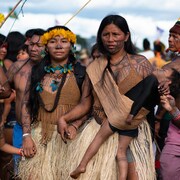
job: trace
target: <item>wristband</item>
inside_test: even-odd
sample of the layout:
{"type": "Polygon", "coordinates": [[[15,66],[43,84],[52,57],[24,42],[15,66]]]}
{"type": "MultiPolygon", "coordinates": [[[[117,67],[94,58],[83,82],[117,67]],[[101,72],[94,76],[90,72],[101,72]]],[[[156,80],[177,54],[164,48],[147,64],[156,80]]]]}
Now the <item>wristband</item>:
{"type": "Polygon", "coordinates": [[[23,156],[24,156],[23,151],[23,149],[19,149],[19,151],[18,155],[23,156]]]}
{"type": "Polygon", "coordinates": [[[23,136],[23,138],[27,136],[30,136],[32,134],[28,133],[24,133],[23,136]]]}
{"type": "Polygon", "coordinates": [[[170,114],[174,117],[172,118],[175,119],[179,116],[180,116],[180,112],[178,108],[177,107],[171,111],[170,110],[170,114]]]}
{"type": "Polygon", "coordinates": [[[176,116],[173,120],[174,121],[180,120],[180,115],[176,116]]]}
{"type": "Polygon", "coordinates": [[[70,125],[74,127],[76,130],[77,132],[78,129],[75,125],[71,123],[70,125]]]}

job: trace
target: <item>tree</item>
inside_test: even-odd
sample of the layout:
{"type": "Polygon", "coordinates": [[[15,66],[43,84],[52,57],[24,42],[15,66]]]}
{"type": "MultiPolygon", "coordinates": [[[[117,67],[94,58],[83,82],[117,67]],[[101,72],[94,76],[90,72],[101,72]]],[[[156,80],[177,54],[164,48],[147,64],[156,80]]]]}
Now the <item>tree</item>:
{"type": "Polygon", "coordinates": [[[77,42],[75,42],[81,46],[81,48],[88,48],[88,45],[87,40],[79,35],[77,35],[77,42]]]}

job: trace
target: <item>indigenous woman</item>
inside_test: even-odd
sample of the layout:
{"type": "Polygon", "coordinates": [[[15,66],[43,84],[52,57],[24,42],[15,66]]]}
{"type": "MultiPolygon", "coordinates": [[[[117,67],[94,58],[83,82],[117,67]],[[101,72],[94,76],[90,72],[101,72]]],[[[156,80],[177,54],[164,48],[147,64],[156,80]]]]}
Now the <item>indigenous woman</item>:
{"type": "Polygon", "coordinates": [[[23,156],[23,150],[12,146],[9,144],[5,142],[4,129],[4,123],[1,119],[0,122],[0,150],[7,153],[12,154],[17,154],[23,156]]]}
{"type": "Polygon", "coordinates": [[[180,148],[179,143],[180,145],[180,138],[179,140],[180,134],[180,106],[180,74],[178,71],[174,70],[170,78],[171,79],[170,90],[170,95],[164,95],[164,93],[161,97],[161,102],[163,107],[169,112],[171,119],[167,134],[167,136],[165,140],[165,145],[161,153],[160,160],[160,169],[161,177],[163,180],[167,180],[171,179],[178,180],[180,176],[180,165],[179,160],[180,162],[180,155],[179,157],[180,152],[180,148]],[[174,163],[169,163],[169,162],[173,162],[174,163]]]}
{"type": "MultiPolygon", "coordinates": [[[[15,114],[15,93],[16,92],[12,91],[10,97],[5,99],[0,100],[0,113],[1,117],[0,118],[3,122],[2,123],[4,126],[4,130],[3,130],[6,141],[8,143],[12,145],[12,141],[13,127],[16,121],[15,114]]],[[[10,176],[10,170],[12,173],[12,155],[4,152],[0,151],[0,169],[3,169],[3,171],[4,172],[0,173],[0,179],[4,179],[2,178],[8,179],[10,176]]],[[[0,34],[0,66],[5,74],[7,71],[7,67],[5,62],[4,61],[7,54],[7,50],[8,46],[7,39],[4,35],[0,34]]],[[[6,81],[5,86],[8,84],[6,81]]],[[[2,73],[0,76],[3,76],[2,73]]]]}
{"type": "MultiPolygon", "coordinates": [[[[89,87],[89,91],[82,91],[86,94],[81,97],[87,97],[91,90],[91,86],[92,86],[103,108],[108,121],[104,121],[97,135],[93,141],[98,143],[92,143],[89,149],[93,150],[90,159],[95,153],[93,149],[98,148],[104,141],[104,132],[108,136],[114,132],[119,132],[117,133],[124,137],[118,142],[118,138],[116,133],[108,139],[106,143],[103,144],[97,154],[96,154],[91,161],[88,156],[84,165],[90,160],[90,161],[86,169],[75,171],[70,175],[74,178],[78,178],[82,179],[91,174],[89,166],[97,159],[96,163],[100,163],[103,158],[108,155],[111,154],[106,162],[112,164],[110,168],[114,170],[115,177],[111,176],[108,176],[109,171],[109,167],[104,166],[105,167],[103,175],[107,175],[105,179],[116,179],[122,176],[117,175],[114,165],[117,149],[121,149],[123,151],[118,151],[117,158],[119,167],[119,161],[124,161],[123,167],[125,174],[121,171],[120,173],[126,180],[127,158],[129,163],[129,179],[153,180],[155,178],[154,159],[152,149],[152,142],[150,128],[146,120],[146,116],[148,113],[147,109],[141,109],[136,118],[133,119],[131,123],[127,124],[125,121],[131,109],[133,102],[138,100],[143,101],[141,96],[137,96],[136,92],[133,88],[149,75],[152,73],[153,69],[151,65],[144,56],[136,55],[132,45],[130,32],[126,21],[123,17],[116,15],[109,15],[103,19],[100,25],[97,36],[97,41],[99,50],[102,55],[100,58],[94,60],[87,68],[88,76],[84,83],[88,82],[88,77],[91,82],[89,87]],[[130,149],[131,151],[126,159],[125,154],[125,150],[130,141],[125,137],[134,137],[130,144],[130,149]],[[115,144],[113,143],[109,149],[105,146],[112,141],[112,138],[116,139],[115,144]],[[129,160],[132,151],[133,159],[129,160]],[[121,146],[123,141],[126,146],[121,146]]],[[[79,105],[59,119],[59,131],[63,139],[65,138],[64,133],[68,134],[66,122],[71,122],[75,119],[80,117],[77,115],[85,113],[84,109],[86,106],[82,99],[83,105],[79,105]]],[[[153,106],[151,106],[149,110],[153,110],[153,106]]],[[[148,87],[144,87],[149,91],[148,87]]],[[[96,175],[95,179],[99,179],[96,175]]]]}
{"type": "MultiPolygon", "coordinates": [[[[42,61],[37,65],[34,66],[32,70],[32,76],[30,88],[29,103],[29,113],[33,121],[31,133],[27,133],[23,134],[23,138],[31,135],[34,140],[35,146],[33,150],[37,152],[33,158],[21,162],[19,169],[19,175],[23,180],[28,179],[36,179],[40,180],[49,179],[47,180],[63,179],[63,172],[66,173],[66,168],[65,164],[67,164],[64,158],[63,153],[67,152],[67,146],[62,141],[56,129],[57,120],[60,116],[69,111],[76,105],[78,104],[81,96],[81,91],[80,91],[83,80],[83,74],[86,69],[76,62],[73,53],[74,44],[76,41],[76,35],[65,26],[55,26],[47,30],[42,37],[42,42],[46,47],[46,55],[42,61]]],[[[73,134],[77,129],[75,124],[69,124],[69,131],[73,134]]],[[[25,154],[30,152],[25,152],[25,154]]]]}

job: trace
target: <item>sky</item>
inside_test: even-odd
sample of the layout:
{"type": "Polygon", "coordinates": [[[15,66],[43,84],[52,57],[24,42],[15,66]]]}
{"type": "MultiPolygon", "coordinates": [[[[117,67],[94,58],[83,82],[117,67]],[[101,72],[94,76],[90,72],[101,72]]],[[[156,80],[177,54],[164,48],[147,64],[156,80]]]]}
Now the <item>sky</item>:
{"type": "MultiPolygon", "coordinates": [[[[167,46],[168,40],[169,30],[175,23],[180,16],[179,0],[26,0],[22,0],[21,4],[17,7],[16,11],[18,14],[24,1],[23,12],[24,13],[20,12],[18,20],[14,21],[15,19],[9,18],[0,29],[0,33],[7,35],[11,31],[19,31],[24,34],[28,29],[35,28],[41,28],[46,29],[53,26],[57,23],[63,25],[68,22],[67,26],[76,34],[80,35],[81,37],[88,38],[92,36],[96,36],[99,25],[102,19],[106,16],[110,14],[118,14],[124,17],[127,21],[130,28],[132,39],[135,44],[140,48],[142,48],[142,42],[144,38],[148,38],[151,43],[151,48],[153,48],[152,42],[158,38],[167,46]],[[89,2],[85,8],[69,22],[68,21],[82,6],[89,2]],[[165,31],[163,33],[160,37],[158,37],[156,28],[157,26],[165,31]]],[[[2,13],[6,16],[8,12],[9,7],[14,7],[19,0],[0,0],[0,13],[2,13]]]]}

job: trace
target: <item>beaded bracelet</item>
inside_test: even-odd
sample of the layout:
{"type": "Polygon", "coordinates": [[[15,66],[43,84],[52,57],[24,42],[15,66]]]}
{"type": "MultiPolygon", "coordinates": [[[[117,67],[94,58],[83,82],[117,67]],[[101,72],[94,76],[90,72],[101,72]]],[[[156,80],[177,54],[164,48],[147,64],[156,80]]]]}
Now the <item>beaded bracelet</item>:
{"type": "Polygon", "coordinates": [[[178,108],[176,106],[174,110],[170,112],[173,117],[174,118],[175,118],[180,115],[180,112],[178,108]]]}
{"type": "Polygon", "coordinates": [[[173,121],[175,121],[180,120],[180,111],[176,106],[173,112],[172,111],[170,112],[173,117],[173,121]]]}
{"type": "Polygon", "coordinates": [[[23,153],[23,149],[21,149],[23,148],[19,149],[19,153],[17,153],[21,156],[25,155],[23,153]]]}
{"type": "Polygon", "coordinates": [[[173,121],[175,121],[180,120],[180,114],[174,118],[173,121]]]}

